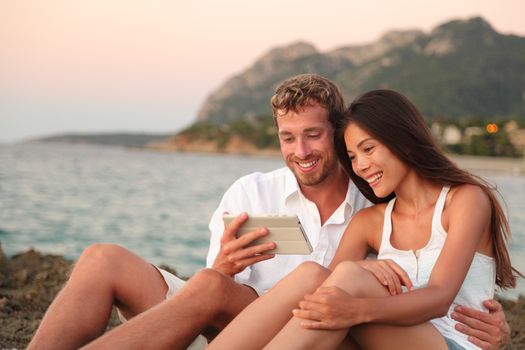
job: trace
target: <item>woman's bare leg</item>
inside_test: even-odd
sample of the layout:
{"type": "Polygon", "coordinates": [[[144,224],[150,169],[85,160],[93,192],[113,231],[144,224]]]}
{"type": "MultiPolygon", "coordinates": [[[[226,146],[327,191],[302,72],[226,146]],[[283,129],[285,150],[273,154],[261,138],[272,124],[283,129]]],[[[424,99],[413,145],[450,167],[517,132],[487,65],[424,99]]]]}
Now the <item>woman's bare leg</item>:
{"type": "MultiPolygon", "coordinates": [[[[443,336],[428,322],[426,323],[420,325],[405,327],[371,324],[366,324],[351,328],[350,333],[362,349],[391,349],[402,348],[447,349],[443,336]]],[[[269,344],[265,349],[311,349],[315,348],[324,349],[336,349],[348,334],[348,330],[333,331],[329,330],[309,330],[300,326],[302,320],[294,316],[269,344]]],[[[385,287],[380,284],[373,275],[353,262],[343,262],[337,266],[333,273],[324,281],[323,286],[336,286],[344,290],[354,297],[375,297],[390,296],[385,287]]]]}
{"type": "Polygon", "coordinates": [[[362,349],[427,349],[446,350],[447,346],[443,337],[435,327],[429,321],[421,324],[407,327],[389,325],[371,324],[364,324],[351,328],[350,333],[362,349]]]}
{"type": "Polygon", "coordinates": [[[261,349],[289,320],[292,316],[292,309],[297,307],[299,302],[305,294],[315,291],[329,274],[327,269],[313,262],[307,262],[302,264],[282,280],[266,294],[249,305],[228,325],[210,345],[207,349],[261,349]]]}

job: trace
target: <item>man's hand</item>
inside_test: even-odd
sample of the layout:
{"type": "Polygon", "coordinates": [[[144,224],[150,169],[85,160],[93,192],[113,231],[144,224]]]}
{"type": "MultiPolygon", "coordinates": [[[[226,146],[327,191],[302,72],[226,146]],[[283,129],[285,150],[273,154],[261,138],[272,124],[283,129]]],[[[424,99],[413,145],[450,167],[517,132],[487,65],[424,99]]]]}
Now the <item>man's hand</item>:
{"type": "Polygon", "coordinates": [[[510,336],[510,328],[506,320],[501,304],[494,300],[487,300],[482,303],[489,311],[489,313],[462,306],[457,306],[451,316],[455,320],[459,322],[455,328],[459,331],[469,336],[468,340],[479,347],[485,350],[489,350],[498,349],[508,343],[510,336]]]}
{"type": "Polygon", "coordinates": [[[409,291],[413,289],[413,285],[407,273],[396,263],[390,259],[379,259],[375,260],[363,260],[357,262],[361,267],[372,273],[379,282],[386,287],[391,295],[401,294],[402,292],[401,286],[405,285],[409,291]]]}
{"type": "Polygon", "coordinates": [[[268,234],[268,230],[265,228],[258,229],[242,235],[240,238],[237,238],[237,233],[239,229],[249,217],[245,212],[238,216],[226,227],[221,239],[221,244],[219,252],[213,264],[212,268],[228,275],[233,276],[242,271],[248,266],[274,257],[274,254],[264,254],[264,252],[274,249],[276,245],[272,242],[265,243],[254,246],[247,247],[251,242],[268,234]]]}

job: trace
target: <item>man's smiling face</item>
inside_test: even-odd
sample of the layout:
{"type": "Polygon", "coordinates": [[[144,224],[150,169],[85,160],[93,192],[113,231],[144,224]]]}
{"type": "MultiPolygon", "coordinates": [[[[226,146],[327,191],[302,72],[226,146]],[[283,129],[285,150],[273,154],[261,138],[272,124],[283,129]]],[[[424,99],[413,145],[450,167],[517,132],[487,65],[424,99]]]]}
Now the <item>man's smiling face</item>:
{"type": "Polygon", "coordinates": [[[315,102],[296,111],[289,110],[284,113],[278,113],[276,118],[277,122],[281,151],[284,159],[287,165],[294,174],[298,182],[302,186],[314,186],[321,183],[337,170],[338,162],[334,149],[333,136],[334,131],[328,117],[329,111],[315,102]]]}

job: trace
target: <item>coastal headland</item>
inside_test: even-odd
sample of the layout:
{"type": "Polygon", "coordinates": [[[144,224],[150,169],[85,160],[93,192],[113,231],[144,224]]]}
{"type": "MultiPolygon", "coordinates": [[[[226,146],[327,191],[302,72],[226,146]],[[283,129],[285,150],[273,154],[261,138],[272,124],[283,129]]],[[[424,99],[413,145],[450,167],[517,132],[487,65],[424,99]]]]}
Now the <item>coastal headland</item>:
{"type": "MultiPolygon", "coordinates": [[[[26,347],[50,303],[68,278],[73,262],[56,255],[45,255],[33,250],[28,251],[8,258],[4,254],[0,245],[0,349],[22,349],[26,347]]],[[[505,349],[525,349],[525,297],[521,296],[516,300],[501,300],[506,316],[511,328],[511,341],[505,349]]],[[[119,325],[114,314],[107,329],[119,325]]]]}

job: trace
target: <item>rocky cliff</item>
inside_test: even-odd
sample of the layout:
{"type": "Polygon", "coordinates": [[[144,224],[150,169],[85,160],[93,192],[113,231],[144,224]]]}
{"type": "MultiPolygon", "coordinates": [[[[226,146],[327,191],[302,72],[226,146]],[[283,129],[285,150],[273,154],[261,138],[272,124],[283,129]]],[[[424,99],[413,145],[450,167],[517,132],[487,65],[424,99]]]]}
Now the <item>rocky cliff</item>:
{"type": "Polygon", "coordinates": [[[197,120],[220,124],[240,119],[248,120],[263,115],[272,115],[269,101],[276,85],[288,77],[302,73],[317,73],[333,80],[340,86],[348,102],[362,92],[377,88],[391,88],[404,93],[416,103],[427,117],[445,116],[451,118],[474,115],[486,118],[496,115],[524,117],[525,113],[525,74],[520,74],[525,71],[525,38],[497,33],[484,19],[477,17],[472,19],[451,21],[437,27],[428,34],[418,30],[394,31],[387,33],[376,42],[358,46],[343,46],[327,52],[320,52],[311,44],[300,42],[270,50],[246,70],[228,80],[208,97],[198,113],[197,120]]]}

